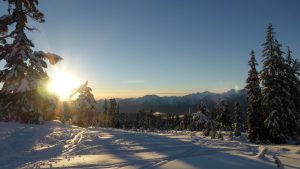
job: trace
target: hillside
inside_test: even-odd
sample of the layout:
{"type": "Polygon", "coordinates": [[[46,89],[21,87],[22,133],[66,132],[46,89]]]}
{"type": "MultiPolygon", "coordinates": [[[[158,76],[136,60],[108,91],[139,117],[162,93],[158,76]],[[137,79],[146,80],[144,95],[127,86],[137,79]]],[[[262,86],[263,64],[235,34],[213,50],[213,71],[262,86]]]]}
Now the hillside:
{"type": "MultiPolygon", "coordinates": [[[[230,110],[235,102],[239,102],[241,106],[241,109],[244,113],[246,110],[246,94],[245,90],[241,90],[237,91],[233,89],[223,93],[213,93],[208,91],[200,93],[196,93],[183,96],[168,96],[162,97],[155,95],[147,95],[142,97],[136,98],[117,99],[120,106],[120,112],[126,112],[128,113],[137,112],[142,109],[150,110],[167,113],[184,113],[188,112],[190,107],[192,112],[196,112],[197,106],[201,101],[205,102],[209,109],[212,110],[214,106],[219,99],[223,99],[229,102],[230,110]]],[[[97,101],[101,112],[103,111],[104,101],[103,99],[97,101]]]]}

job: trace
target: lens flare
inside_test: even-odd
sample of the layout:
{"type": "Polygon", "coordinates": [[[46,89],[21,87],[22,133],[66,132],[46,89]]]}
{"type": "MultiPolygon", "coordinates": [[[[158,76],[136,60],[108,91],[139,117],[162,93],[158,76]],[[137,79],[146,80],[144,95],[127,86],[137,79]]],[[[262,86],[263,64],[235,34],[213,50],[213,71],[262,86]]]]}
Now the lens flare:
{"type": "Polygon", "coordinates": [[[48,85],[48,89],[50,92],[54,92],[55,94],[59,96],[60,100],[64,101],[68,100],[70,95],[75,88],[80,86],[80,83],[78,79],[77,81],[77,78],[69,73],[64,71],[57,71],[51,76],[51,80],[49,84],[48,85]]]}

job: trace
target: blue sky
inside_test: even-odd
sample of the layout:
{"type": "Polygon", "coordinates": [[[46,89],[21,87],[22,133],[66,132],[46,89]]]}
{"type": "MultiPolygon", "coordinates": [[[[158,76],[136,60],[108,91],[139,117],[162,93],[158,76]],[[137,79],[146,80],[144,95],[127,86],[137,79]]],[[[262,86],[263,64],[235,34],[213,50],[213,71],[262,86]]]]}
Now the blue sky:
{"type": "MultiPolygon", "coordinates": [[[[39,8],[46,16],[46,23],[35,26],[41,31],[30,33],[30,37],[36,45],[36,50],[48,51],[62,55],[65,60],[56,66],[69,72],[75,76],[83,83],[88,80],[96,98],[123,97],[137,97],[147,94],[170,95],[181,95],[209,90],[215,92],[222,92],[234,88],[243,88],[247,77],[249,53],[252,48],[256,51],[257,61],[261,61],[261,45],[264,41],[267,24],[272,23],[277,33],[277,38],[283,45],[285,51],[287,45],[291,47],[294,57],[300,56],[300,0],[249,0],[245,1],[235,0],[162,0],[81,0],[44,0],[40,2],[39,8]]],[[[0,13],[6,12],[4,2],[1,2],[0,13]]],[[[50,76],[54,72],[51,66],[48,71],[50,76]]]]}

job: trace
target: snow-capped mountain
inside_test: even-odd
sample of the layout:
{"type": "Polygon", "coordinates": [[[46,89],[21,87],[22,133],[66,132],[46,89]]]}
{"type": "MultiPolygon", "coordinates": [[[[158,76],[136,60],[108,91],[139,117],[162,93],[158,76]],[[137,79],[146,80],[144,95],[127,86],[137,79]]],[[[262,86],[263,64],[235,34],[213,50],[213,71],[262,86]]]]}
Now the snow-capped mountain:
{"type": "MultiPolygon", "coordinates": [[[[161,97],[156,95],[146,95],[142,97],[134,98],[116,99],[120,106],[120,112],[129,112],[127,113],[137,112],[142,109],[157,111],[167,113],[186,113],[190,108],[192,112],[196,112],[197,106],[201,101],[205,102],[208,108],[212,110],[217,101],[222,100],[222,99],[228,101],[232,106],[235,102],[239,102],[241,106],[241,110],[245,112],[246,106],[246,94],[245,90],[235,90],[233,89],[223,93],[215,93],[207,91],[200,93],[195,93],[183,96],[165,96],[161,97]]],[[[100,111],[103,111],[104,101],[103,99],[97,101],[100,107],[100,111]]]]}

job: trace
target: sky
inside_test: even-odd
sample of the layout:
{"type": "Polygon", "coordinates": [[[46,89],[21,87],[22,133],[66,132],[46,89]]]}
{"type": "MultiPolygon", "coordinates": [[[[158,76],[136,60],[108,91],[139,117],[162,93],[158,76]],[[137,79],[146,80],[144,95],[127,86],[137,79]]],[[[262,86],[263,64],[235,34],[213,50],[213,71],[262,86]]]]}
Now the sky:
{"type": "MultiPolygon", "coordinates": [[[[61,71],[66,72],[77,79],[78,83],[84,83],[87,79],[96,98],[115,98],[138,97],[148,94],[156,94],[161,96],[182,95],[203,91],[222,92],[232,89],[240,89],[244,87],[247,76],[249,54],[251,49],[255,50],[257,59],[261,63],[261,45],[265,39],[266,29],[269,23],[273,24],[277,38],[285,51],[287,45],[292,49],[294,58],[300,58],[300,0],[200,0],[142,0],[42,0],[38,7],[45,15],[46,22],[42,24],[30,23],[40,30],[36,32],[30,32],[28,35],[35,44],[35,50],[42,50],[46,52],[52,52],[60,55],[65,59],[54,67],[50,66],[47,71],[50,77],[61,71]]],[[[6,13],[6,3],[1,1],[0,15],[6,13]]]]}

